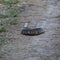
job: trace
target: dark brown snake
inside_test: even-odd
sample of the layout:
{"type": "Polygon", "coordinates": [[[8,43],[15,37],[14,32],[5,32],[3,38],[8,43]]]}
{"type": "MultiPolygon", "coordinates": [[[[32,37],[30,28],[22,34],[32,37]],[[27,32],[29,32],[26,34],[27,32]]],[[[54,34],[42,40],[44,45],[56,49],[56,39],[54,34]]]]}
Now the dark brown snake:
{"type": "Polygon", "coordinates": [[[26,35],[32,36],[37,35],[39,35],[45,32],[42,28],[36,28],[34,29],[26,28],[22,30],[21,33],[21,34],[26,35]]]}

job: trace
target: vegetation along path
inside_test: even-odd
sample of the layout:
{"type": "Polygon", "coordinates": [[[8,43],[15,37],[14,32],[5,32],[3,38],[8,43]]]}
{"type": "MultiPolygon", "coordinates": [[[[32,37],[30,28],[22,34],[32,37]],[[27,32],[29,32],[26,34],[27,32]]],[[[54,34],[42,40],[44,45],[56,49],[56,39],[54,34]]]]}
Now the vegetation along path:
{"type": "Polygon", "coordinates": [[[13,25],[8,27],[8,31],[4,33],[8,42],[8,44],[7,44],[1,49],[3,53],[2,54],[2,58],[1,56],[0,60],[60,60],[60,0],[25,0],[26,4],[26,7],[24,11],[20,14],[19,19],[20,17],[20,21],[17,25],[13,25]],[[32,23],[29,23],[29,28],[30,26],[35,27],[42,27],[45,31],[45,33],[37,36],[25,36],[20,34],[22,27],[23,29],[24,22],[28,22],[29,21],[32,23]]]}

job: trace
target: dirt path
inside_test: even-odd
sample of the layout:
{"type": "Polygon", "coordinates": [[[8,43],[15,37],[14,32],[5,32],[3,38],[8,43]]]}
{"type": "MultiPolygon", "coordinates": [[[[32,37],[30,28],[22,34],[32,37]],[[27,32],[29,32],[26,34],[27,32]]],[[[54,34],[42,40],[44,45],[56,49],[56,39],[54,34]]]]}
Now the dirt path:
{"type": "Polygon", "coordinates": [[[25,11],[21,13],[20,18],[21,19],[20,22],[26,22],[30,21],[32,22],[28,25],[31,26],[36,26],[36,22],[38,23],[37,27],[42,27],[45,31],[45,33],[41,35],[37,36],[24,36],[20,34],[21,30],[23,27],[24,23],[19,23],[18,25],[14,26],[10,26],[8,32],[4,33],[6,34],[6,38],[8,38],[7,41],[8,39],[8,44],[3,47],[2,50],[2,51],[4,54],[0,60],[59,60],[60,58],[60,18],[54,18],[58,15],[59,15],[60,10],[59,12],[60,6],[59,8],[60,4],[60,1],[54,0],[30,0],[26,2],[30,5],[28,5],[25,10],[25,11]],[[29,4],[30,2],[32,4],[29,4]]]}

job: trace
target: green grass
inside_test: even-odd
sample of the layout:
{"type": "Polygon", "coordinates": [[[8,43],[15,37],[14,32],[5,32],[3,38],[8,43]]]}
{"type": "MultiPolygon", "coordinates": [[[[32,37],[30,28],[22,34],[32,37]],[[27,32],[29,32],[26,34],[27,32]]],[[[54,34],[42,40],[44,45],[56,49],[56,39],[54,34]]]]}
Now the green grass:
{"type": "Polygon", "coordinates": [[[7,18],[8,16],[9,15],[0,14],[0,18],[7,18]]]}
{"type": "Polygon", "coordinates": [[[0,0],[0,3],[6,3],[6,7],[2,9],[0,9],[0,18],[4,18],[11,17],[17,17],[22,11],[23,9],[24,11],[25,5],[21,7],[17,6],[18,5],[13,3],[18,3],[20,1],[18,0],[0,0]],[[10,4],[11,3],[13,4],[10,4]]]}
{"type": "Polygon", "coordinates": [[[0,49],[1,47],[4,43],[4,39],[5,40],[2,36],[0,39],[0,49]]]}
{"type": "Polygon", "coordinates": [[[0,3],[11,4],[15,4],[19,2],[19,0],[0,0],[0,3]]]}
{"type": "Polygon", "coordinates": [[[0,25],[0,32],[5,32],[6,31],[6,27],[2,25],[0,25]]]}
{"type": "Polygon", "coordinates": [[[41,56],[42,60],[48,60],[50,59],[46,56],[42,56],[42,58],[41,56]]]}
{"type": "Polygon", "coordinates": [[[8,8],[10,9],[6,8],[0,9],[0,18],[4,18],[11,17],[17,17],[20,12],[20,8],[16,6],[11,6],[13,7],[8,8]]]}
{"type": "Polygon", "coordinates": [[[59,15],[55,17],[60,17],[60,15],[59,15]]]}
{"type": "Polygon", "coordinates": [[[4,54],[1,49],[2,49],[2,48],[7,42],[5,38],[2,36],[4,35],[0,36],[0,58],[2,58],[4,54]]]}
{"type": "Polygon", "coordinates": [[[6,18],[8,15],[7,9],[3,8],[3,10],[1,7],[0,12],[0,18],[6,18]]]}
{"type": "Polygon", "coordinates": [[[18,20],[16,19],[12,20],[10,22],[11,25],[17,25],[18,24],[18,20]]]}
{"type": "Polygon", "coordinates": [[[10,8],[8,12],[10,15],[10,16],[14,17],[18,16],[19,12],[20,12],[18,7],[12,7],[14,8],[10,8]]]}

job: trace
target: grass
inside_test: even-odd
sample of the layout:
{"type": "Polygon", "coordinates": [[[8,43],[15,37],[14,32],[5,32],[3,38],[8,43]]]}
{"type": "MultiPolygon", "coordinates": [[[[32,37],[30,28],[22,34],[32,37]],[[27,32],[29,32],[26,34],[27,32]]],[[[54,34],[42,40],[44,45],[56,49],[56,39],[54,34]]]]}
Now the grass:
{"type": "Polygon", "coordinates": [[[3,58],[4,54],[5,53],[1,50],[3,46],[7,44],[7,41],[4,37],[4,35],[0,35],[0,58],[3,58]]]}
{"type": "Polygon", "coordinates": [[[41,56],[42,60],[49,60],[48,56],[42,56],[42,58],[41,56]]]}
{"type": "Polygon", "coordinates": [[[21,7],[18,7],[16,3],[18,3],[19,2],[19,0],[0,0],[0,3],[6,4],[6,7],[5,8],[0,9],[0,23],[2,21],[3,22],[3,25],[0,25],[0,32],[5,32],[6,31],[6,27],[4,26],[5,23],[7,26],[9,23],[10,25],[17,25],[18,24],[18,19],[14,19],[19,16],[18,16],[20,13],[23,10],[25,9],[25,5],[21,7]],[[10,20],[10,18],[15,18],[10,20]],[[11,7],[8,6],[11,5],[11,7]],[[5,22],[5,19],[6,19],[6,22],[5,22]],[[9,22],[8,20],[10,20],[9,22]],[[9,19],[8,19],[9,18],[9,19]]]}
{"type": "Polygon", "coordinates": [[[0,9],[0,18],[4,18],[11,17],[17,17],[21,12],[25,10],[25,5],[21,7],[17,6],[18,5],[13,3],[18,3],[20,1],[18,0],[0,0],[0,3],[5,3],[6,5],[6,7],[2,9],[0,9]],[[11,5],[11,3],[12,3],[12,4],[11,5]]]}
{"type": "Polygon", "coordinates": [[[4,18],[8,17],[7,9],[3,8],[4,9],[0,9],[0,18],[4,18]]]}
{"type": "Polygon", "coordinates": [[[5,42],[5,38],[4,40],[3,35],[0,35],[0,52],[1,50],[1,49],[5,42]]]}
{"type": "Polygon", "coordinates": [[[19,0],[0,0],[0,3],[11,4],[15,4],[19,2],[19,0]]]}
{"type": "Polygon", "coordinates": [[[5,40],[2,36],[0,39],[0,49],[1,47],[4,43],[4,39],[5,40]]]}
{"type": "Polygon", "coordinates": [[[2,25],[0,25],[0,32],[5,32],[6,31],[6,27],[2,25]]]}
{"type": "Polygon", "coordinates": [[[18,15],[20,10],[19,9],[16,4],[17,2],[18,4],[19,0],[0,0],[0,4],[6,4],[6,7],[2,9],[0,9],[0,18],[4,18],[13,16],[14,17],[18,15]],[[10,6],[12,7],[7,7],[10,6]],[[17,6],[14,6],[15,5],[17,6]]]}
{"type": "Polygon", "coordinates": [[[14,7],[10,8],[8,12],[10,15],[10,16],[15,17],[17,17],[19,13],[20,12],[18,7],[14,7]]]}
{"type": "Polygon", "coordinates": [[[10,21],[10,25],[17,25],[18,24],[18,20],[16,19],[10,21]]]}
{"type": "Polygon", "coordinates": [[[60,15],[59,15],[55,17],[60,17],[60,15]]]}
{"type": "Polygon", "coordinates": [[[0,14],[0,18],[4,18],[8,17],[8,15],[0,14]]]}
{"type": "Polygon", "coordinates": [[[9,8],[6,8],[0,9],[0,18],[4,18],[11,17],[17,17],[20,12],[20,8],[16,6],[14,6],[8,9],[9,8]]]}

